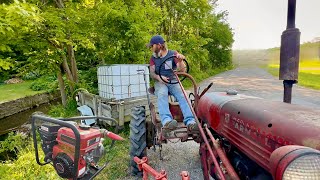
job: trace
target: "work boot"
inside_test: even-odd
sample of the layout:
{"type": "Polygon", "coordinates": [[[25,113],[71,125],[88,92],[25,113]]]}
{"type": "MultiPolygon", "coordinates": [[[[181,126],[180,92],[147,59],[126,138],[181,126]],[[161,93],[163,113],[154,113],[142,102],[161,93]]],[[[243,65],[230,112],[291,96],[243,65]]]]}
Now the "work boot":
{"type": "Polygon", "coordinates": [[[176,120],[172,120],[168,122],[163,126],[163,132],[164,136],[168,136],[169,132],[171,132],[171,131],[176,129],[178,126],[178,122],[176,120]]]}
{"type": "Polygon", "coordinates": [[[198,132],[199,130],[198,124],[195,122],[191,123],[187,126],[187,127],[190,132],[198,132]]]}

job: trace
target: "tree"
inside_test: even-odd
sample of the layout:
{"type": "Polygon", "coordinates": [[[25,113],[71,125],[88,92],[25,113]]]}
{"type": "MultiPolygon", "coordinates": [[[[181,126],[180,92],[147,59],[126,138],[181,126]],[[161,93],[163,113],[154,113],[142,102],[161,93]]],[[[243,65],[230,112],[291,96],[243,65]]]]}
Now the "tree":
{"type": "Polygon", "coordinates": [[[1,41],[0,48],[0,72],[3,71],[12,69],[16,65],[16,61],[19,57],[14,52],[19,52],[23,53],[27,51],[26,47],[24,45],[20,46],[16,46],[22,41],[20,40],[24,38],[24,34],[28,33],[40,23],[41,19],[35,6],[25,3],[20,3],[19,1],[15,1],[14,3],[9,5],[3,4],[0,5],[0,37],[1,41]]]}
{"type": "Polygon", "coordinates": [[[183,1],[177,0],[156,0],[156,4],[162,9],[162,13],[167,15],[163,22],[159,32],[165,35],[171,46],[187,55],[188,59],[193,71],[197,72],[201,72],[202,69],[210,69],[216,67],[227,67],[231,65],[231,48],[233,41],[233,35],[230,28],[225,19],[228,13],[224,12],[219,14],[214,14],[214,5],[217,1],[198,0],[200,1],[188,0],[183,1]]]}
{"type": "Polygon", "coordinates": [[[207,39],[208,43],[203,47],[208,50],[209,53],[208,60],[212,66],[213,67],[221,67],[219,68],[231,66],[232,64],[231,58],[232,52],[233,35],[231,29],[226,21],[225,17],[227,16],[227,12],[225,11],[215,16],[213,15],[208,16],[204,30],[201,32],[201,36],[207,39]]]}
{"type": "Polygon", "coordinates": [[[94,0],[78,1],[49,0],[21,2],[17,0],[11,3],[10,1],[0,6],[0,37],[2,41],[0,45],[0,74],[5,71],[15,73],[26,74],[32,72],[41,75],[51,75],[57,77],[63,103],[66,104],[67,94],[71,94],[82,82],[91,83],[96,76],[91,74],[84,76],[87,71],[94,72],[99,64],[118,64],[149,63],[150,53],[145,46],[152,35],[159,34],[164,35],[170,47],[186,55],[194,73],[200,73],[203,68],[211,70],[207,67],[225,67],[231,65],[231,45],[233,41],[233,36],[230,28],[225,19],[226,13],[214,14],[214,6],[215,0],[201,0],[197,1],[191,0],[106,0],[98,1],[94,0]]]}

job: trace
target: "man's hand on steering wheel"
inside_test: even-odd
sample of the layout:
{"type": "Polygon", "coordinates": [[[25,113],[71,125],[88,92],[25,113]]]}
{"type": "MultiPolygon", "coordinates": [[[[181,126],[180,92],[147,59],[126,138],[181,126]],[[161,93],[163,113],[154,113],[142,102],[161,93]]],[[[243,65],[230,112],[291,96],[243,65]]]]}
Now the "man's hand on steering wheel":
{"type": "MultiPolygon", "coordinates": [[[[162,69],[162,68],[166,63],[166,61],[170,58],[178,58],[179,62],[180,60],[179,64],[183,64],[183,67],[180,66],[180,68],[178,65],[177,69],[171,69],[173,73],[176,72],[184,72],[188,73],[189,71],[189,66],[186,60],[185,61],[185,56],[181,54],[176,54],[178,55],[171,56],[164,60],[160,66],[159,70],[160,69],[162,69]],[[183,58],[181,61],[180,58],[183,58]]],[[[169,77],[163,76],[160,71],[157,80],[158,78],[159,82],[171,84],[176,84],[179,82],[175,78],[173,79],[169,77]]],[[[186,77],[187,76],[183,76],[180,80],[181,81],[183,81],[186,77]]]]}
{"type": "Polygon", "coordinates": [[[175,72],[186,72],[186,66],[184,62],[185,60],[186,62],[186,59],[184,55],[177,53],[175,57],[175,59],[176,59],[178,60],[177,67],[174,71],[175,72]]]}
{"type": "Polygon", "coordinates": [[[184,60],[185,59],[186,59],[184,55],[178,53],[177,52],[176,57],[180,62],[184,60]]]}

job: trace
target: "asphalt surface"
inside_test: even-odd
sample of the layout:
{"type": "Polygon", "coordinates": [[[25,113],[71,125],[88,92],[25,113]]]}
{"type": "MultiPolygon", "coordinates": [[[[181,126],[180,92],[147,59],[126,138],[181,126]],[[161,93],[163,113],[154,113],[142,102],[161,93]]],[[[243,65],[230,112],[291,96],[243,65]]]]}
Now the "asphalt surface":
{"type": "MultiPolygon", "coordinates": [[[[241,67],[214,76],[203,81],[200,85],[202,91],[209,83],[213,82],[213,86],[209,91],[218,91],[235,90],[242,94],[259,97],[275,101],[282,101],[283,95],[283,85],[281,81],[264,70],[251,63],[242,64],[238,60],[236,63],[241,67]]],[[[188,171],[192,180],[203,179],[199,153],[199,144],[192,141],[182,143],[180,142],[175,143],[171,142],[164,144],[162,148],[163,160],[159,160],[159,148],[155,152],[151,149],[147,151],[150,165],[158,171],[162,169],[166,171],[168,175],[168,179],[181,179],[180,172],[183,171],[188,171]]],[[[298,104],[315,108],[320,108],[320,91],[313,90],[295,85],[294,84],[293,91],[292,104],[298,104]]],[[[263,62],[264,58],[256,58],[262,62],[263,62]]]]}
{"type": "MultiPolygon", "coordinates": [[[[283,101],[283,82],[270,74],[266,70],[256,67],[241,67],[233,70],[222,73],[214,77],[208,79],[204,81],[201,85],[202,89],[211,82],[213,82],[213,86],[210,91],[216,91],[235,90],[239,92],[237,93],[253,96],[259,97],[267,99],[274,101],[283,101]]],[[[320,91],[302,87],[297,84],[293,85],[292,98],[292,104],[298,104],[315,108],[320,107],[320,91]]]]}

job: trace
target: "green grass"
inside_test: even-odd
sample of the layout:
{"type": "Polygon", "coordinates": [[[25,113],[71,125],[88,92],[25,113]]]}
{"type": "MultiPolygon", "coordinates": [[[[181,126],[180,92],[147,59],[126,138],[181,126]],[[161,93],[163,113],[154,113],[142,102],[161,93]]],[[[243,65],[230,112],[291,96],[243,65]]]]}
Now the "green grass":
{"type": "MultiPolygon", "coordinates": [[[[320,90],[320,62],[319,60],[315,61],[316,60],[302,60],[299,64],[299,71],[298,80],[298,84],[303,86],[315,89],[320,90]]],[[[279,76],[279,64],[270,64],[267,66],[268,72],[277,77],[279,76]]]]}
{"type": "Polygon", "coordinates": [[[304,73],[300,72],[299,75],[299,80],[298,80],[300,85],[308,87],[315,89],[320,90],[320,74],[316,74],[304,73]]]}
{"type": "Polygon", "coordinates": [[[109,149],[110,140],[108,138],[105,144],[104,142],[104,144],[107,152],[105,156],[99,161],[101,165],[107,161],[110,161],[106,168],[94,179],[100,180],[109,179],[115,179],[113,180],[122,179],[126,179],[127,176],[128,178],[129,172],[129,166],[130,158],[129,151],[130,143],[129,138],[130,132],[129,123],[125,124],[125,128],[118,134],[126,140],[122,141],[116,141],[114,147],[111,148],[113,149],[109,149]]]}
{"type": "MultiPolygon", "coordinates": [[[[56,180],[60,179],[51,165],[42,166],[38,165],[35,159],[35,152],[31,138],[19,133],[15,134],[10,132],[8,140],[2,141],[2,147],[0,144],[0,152],[2,149],[4,144],[6,149],[11,148],[16,148],[17,158],[16,160],[8,160],[0,163],[0,169],[1,179],[39,179],[56,180]]],[[[40,148],[39,154],[41,161],[45,157],[43,151],[42,153],[40,148]]]]}
{"type": "Polygon", "coordinates": [[[21,98],[24,97],[33,95],[38,94],[43,92],[45,91],[34,91],[29,88],[32,82],[33,81],[25,81],[25,82],[17,84],[8,84],[0,85],[0,103],[21,98]]]}

